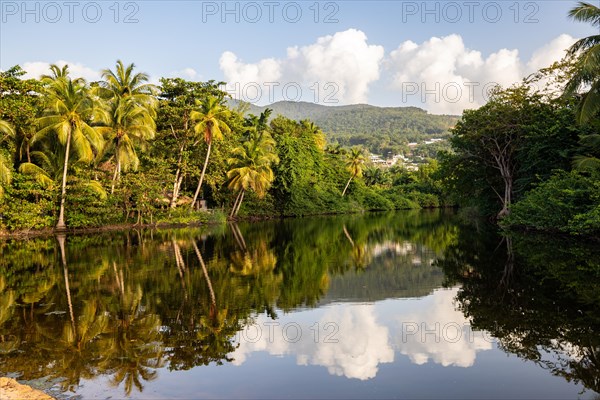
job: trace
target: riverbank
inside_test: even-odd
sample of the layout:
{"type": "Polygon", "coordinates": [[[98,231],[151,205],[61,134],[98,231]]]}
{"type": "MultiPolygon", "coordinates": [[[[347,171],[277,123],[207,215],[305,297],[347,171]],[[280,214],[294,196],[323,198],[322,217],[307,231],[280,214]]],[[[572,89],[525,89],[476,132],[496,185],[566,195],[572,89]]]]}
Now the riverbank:
{"type": "Polygon", "coordinates": [[[54,400],[54,398],[43,392],[26,385],[21,384],[12,378],[0,377],[0,399],[5,400],[54,400]]]}

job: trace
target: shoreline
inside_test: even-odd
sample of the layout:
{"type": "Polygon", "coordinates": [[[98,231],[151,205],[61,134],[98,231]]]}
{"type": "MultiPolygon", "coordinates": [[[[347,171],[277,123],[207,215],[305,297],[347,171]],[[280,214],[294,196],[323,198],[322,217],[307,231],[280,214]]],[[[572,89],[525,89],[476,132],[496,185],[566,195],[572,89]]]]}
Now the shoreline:
{"type": "Polygon", "coordinates": [[[5,400],[55,400],[55,398],[44,392],[28,385],[19,383],[14,379],[6,377],[0,377],[0,399],[5,400]]]}

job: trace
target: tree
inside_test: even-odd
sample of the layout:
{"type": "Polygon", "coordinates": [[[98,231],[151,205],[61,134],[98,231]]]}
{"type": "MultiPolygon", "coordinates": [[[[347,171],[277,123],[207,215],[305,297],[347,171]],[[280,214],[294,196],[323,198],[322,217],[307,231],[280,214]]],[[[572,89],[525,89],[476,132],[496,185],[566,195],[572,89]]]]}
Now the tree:
{"type": "Polygon", "coordinates": [[[205,160],[198,185],[191,204],[191,209],[193,209],[197,200],[204,178],[210,155],[213,140],[221,140],[224,133],[228,133],[231,131],[226,121],[230,115],[230,111],[223,103],[222,99],[213,96],[209,96],[202,101],[198,103],[199,109],[192,111],[190,117],[192,121],[197,121],[194,127],[196,135],[203,135],[205,141],[208,147],[205,160]]]}
{"type": "MultiPolygon", "coordinates": [[[[11,169],[8,161],[0,152],[0,199],[3,194],[3,189],[2,185],[6,185],[10,184],[11,178],[11,169]]],[[[0,121],[0,139],[0,143],[4,142],[7,138],[14,138],[15,133],[13,128],[7,121],[1,120],[0,121]]]]}
{"type": "MultiPolygon", "coordinates": [[[[577,112],[578,120],[583,123],[588,122],[600,111],[600,34],[581,39],[574,43],[568,50],[567,55],[571,57],[576,57],[574,73],[565,88],[565,94],[570,95],[577,93],[584,87],[589,87],[588,91],[582,95],[577,112]]],[[[569,15],[572,19],[581,22],[589,23],[597,29],[600,29],[600,8],[589,3],[583,2],[579,2],[577,6],[570,10],[569,15]]]]}
{"type": "Polygon", "coordinates": [[[149,77],[143,73],[132,74],[135,67],[133,63],[125,67],[122,62],[118,59],[115,72],[108,69],[104,70],[102,75],[105,80],[101,85],[98,91],[101,97],[107,99],[109,114],[108,126],[101,129],[104,135],[114,146],[116,164],[111,187],[111,195],[114,191],[115,184],[120,178],[121,170],[126,170],[130,168],[134,170],[138,169],[139,161],[136,152],[136,144],[141,145],[147,140],[154,138],[156,129],[155,124],[157,101],[153,95],[155,90],[154,85],[147,84],[149,77]]]}
{"type": "Polygon", "coordinates": [[[342,193],[343,198],[353,178],[362,176],[363,167],[366,160],[362,149],[358,148],[353,148],[347,156],[346,163],[346,168],[351,174],[350,178],[347,183],[342,193]]]}
{"type": "Polygon", "coordinates": [[[549,176],[553,168],[559,167],[571,157],[569,153],[576,142],[576,134],[568,125],[568,113],[561,113],[562,105],[544,102],[539,94],[533,93],[526,85],[493,92],[488,103],[476,110],[466,110],[461,120],[451,131],[453,135],[450,141],[455,154],[443,157],[443,168],[452,172],[446,172],[446,181],[465,197],[480,200],[492,193],[500,204],[500,211],[495,212],[498,219],[507,215],[517,193],[523,193],[530,188],[537,175],[549,176]],[[551,142],[564,147],[548,148],[551,142]]]}
{"type": "Polygon", "coordinates": [[[62,230],[66,228],[64,217],[66,194],[66,187],[70,153],[73,149],[81,161],[92,162],[95,153],[103,147],[103,138],[96,128],[90,126],[90,121],[103,121],[106,117],[101,108],[96,106],[83,79],[71,79],[68,74],[68,65],[60,69],[55,64],[50,67],[53,76],[43,76],[48,105],[43,116],[39,118],[38,122],[41,127],[32,141],[36,142],[42,140],[52,133],[56,135],[56,139],[64,146],[64,159],[61,190],[61,196],[59,216],[56,228],[62,230]]]}
{"type": "Polygon", "coordinates": [[[246,191],[253,190],[259,198],[264,198],[274,179],[274,175],[271,165],[278,162],[279,160],[274,150],[275,142],[267,132],[263,132],[260,136],[248,140],[233,150],[232,156],[228,161],[231,167],[226,176],[230,179],[228,187],[238,193],[230,215],[232,217],[236,216],[241,206],[246,191]]]}
{"type": "Polygon", "coordinates": [[[225,82],[192,82],[179,78],[161,78],[161,92],[159,96],[159,105],[157,119],[157,125],[159,137],[154,146],[160,156],[165,157],[175,166],[172,194],[169,208],[175,209],[184,178],[189,172],[189,161],[193,147],[197,145],[199,141],[195,136],[191,122],[190,116],[195,107],[197,101],[204,99],[208,96],[213,96],[221,99],[225,98],[226,93],[218,88],[225,82]]]}

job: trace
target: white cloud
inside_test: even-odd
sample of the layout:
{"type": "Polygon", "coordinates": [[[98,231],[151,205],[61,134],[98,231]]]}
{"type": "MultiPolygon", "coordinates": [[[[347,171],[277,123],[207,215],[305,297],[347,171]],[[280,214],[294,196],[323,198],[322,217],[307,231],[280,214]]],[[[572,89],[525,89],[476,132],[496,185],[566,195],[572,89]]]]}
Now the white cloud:
{"type": "Polygon", "coordinates": [[[478,51],[466,48],[461,35],[454,34],[440,38],[433,37],[420,45],[408,40],[391,52],[386,64],[393,75],[393,87],[402,93],[402,102],[421,102],[430,112],[460,114],[464,108],[476,108],[485,103],[487,90],[495,84],[507,87],[519,82],[529,74],[558,60],[564,56],[564,50],[574,42],[573,38],[566,34],[558,37],[546,45],[535,51],[530,60],[526,63],[521,60],[517,49],[501,49],[485,57],[478,51]]]}
{"type": "Polygon", "coordinates": [[[190,80],[200,80],[201,76],[199,75],[195,69],[189,67],[181,70],[172,72],[170,75],[173,77],[179,77],[190,80]]]}
{"type": "MultiPolygon", "coordinates": [[[[318,38],[316,43],[305,46],[288,48],[286,57],[281,59],[267,58],[254,63],[244,63],[233,53],[228,51],[223,53],[220,60],[220,66],[230,87],[258,84],[265,93],[255,102],[264,103],[279,100],[295,100],[297,89],[287,93],[284,89],[288,83],[300,88],[303,100],[319,102],[358,103],[367,102],[369,84],[379,79],[381,62],[384,56],[384,47],[375,45],[369,45],[365,33],[355,29],[349,29],[345,31],[318,38]]],[[[238,95],[243,98],[244,94],[242,90],[238,95]]]]}
{"type": "MultiPolygon", "coordinates": [[[[101,72],[88,67],[80,63],[71,62],[63,60],[59,60],[53,63],[62,68],[66,63],[69,67],[70,75],[74,78],[82,77],[88,81],[97,81],[101,79],[101,72]]],[[[34,62],[27,62],[22,65],[23,70],[27,72],[24,77],[27,78],[38,78],[41,76],[50,74],[50,67],[51,63],[39,61],[34,62]]]]}
{"type": "Polygon", "coordinates": [[[551,65],[552,63],[561,59],[566,55],[566,51],[571,45],[575,43],[576,39],[567,34],[562,34],[547,44],[536,50],[527,64],[528,70],[532,72],[551,65]]]}

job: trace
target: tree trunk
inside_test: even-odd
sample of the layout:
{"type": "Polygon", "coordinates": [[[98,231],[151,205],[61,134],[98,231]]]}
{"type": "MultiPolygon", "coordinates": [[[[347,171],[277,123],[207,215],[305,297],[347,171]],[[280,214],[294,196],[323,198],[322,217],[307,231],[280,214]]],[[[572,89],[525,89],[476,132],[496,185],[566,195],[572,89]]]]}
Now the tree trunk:
{"type": "Polygon", "coordinates": [[[342,195],[343,198],[345,194],[347,189],[348,188],[350,183],[354,176],[351,176],[344,189],[342,195]]]}
{"type": "Polygon", "coordinates": [[[66,190],[67,174],[69,158],[70,146],[71,137],[72,131],[72,126],[68,133],[67,138],[65,153],[65,159],[63,168],[63,172],[61,194],[61,200],[60,205],[59,216],[58,221],[56,227],[57,230],[65,230],[66,226],[64,220],[64,215],[66,195],[66,190]]]}
{"type": "Polygon", "coordinates": [[[175,179],[173,187],[172,198],[170,203],[170,207],[171,209],[175,209],[178,195],[178,184],[181,171],[179,167],[176,172],[175,179]]]}
{"type": "Polygon", "coordinates": [[[238,216],[237,215],[241,207],[242,202],[244,197],[245,191],[246,190],[242,189],[241,194],[240,200],[239,200],[236,211],[235,212],[234,216],[238,216]]]}
{"type": "Polygon", "coordinates": [[[238,204],[239,200],[241,196],[242,191],[240,191],[237,196],[233,205],[230,215],[230,217],[233,217],[238,204]]]}
{"type": "Polygon", "coordinates": [[[172,197],[170,205],[170,209],[176,209],[177,201],[182,180],[183,175],[181,169],[181,165],[183,157],[184,146],[181,146],[179,150],[179,155],[177,163],[177,169],[174,182],[173,189],[172,197]]]}
{"type": "Polygon", "coordinates": [[[191,210],[193,210],[197,200],[205,174],[205,173],[209,159],[211,148],[212,143],[210,142],[209,142],[205,161],[201,174],[201,175],[198,186],[194,195],[193,202],[192,200],[191,206],[191,210]]]}
{"type": "Polygon", "coordinates": [[[117,141],[116,149],[115,154],[116,165],[115,170],[112,181],[111,190],[111,196],[114,192],[115,186],[120,177],[121,164],[120,163],[118,148],[119,148],[119,141],[117,141]]]}

